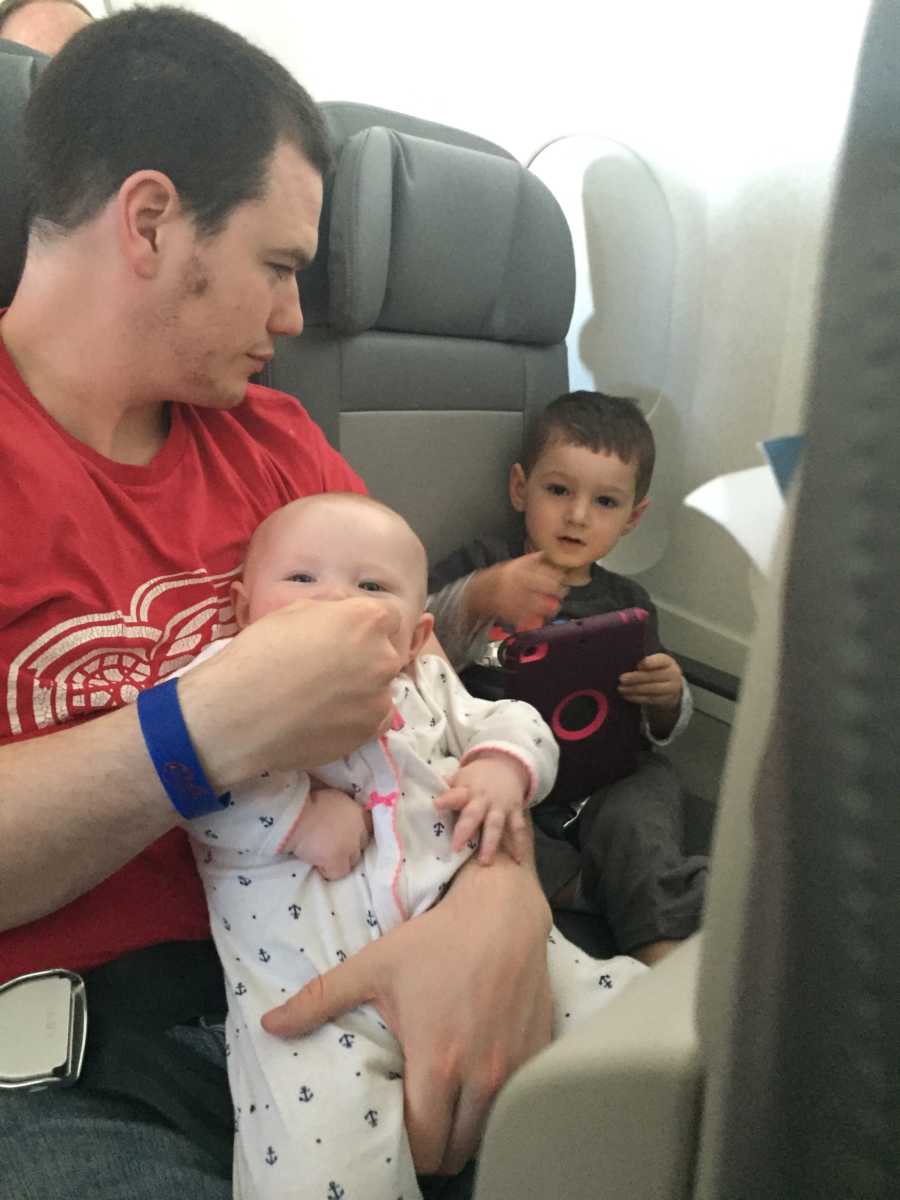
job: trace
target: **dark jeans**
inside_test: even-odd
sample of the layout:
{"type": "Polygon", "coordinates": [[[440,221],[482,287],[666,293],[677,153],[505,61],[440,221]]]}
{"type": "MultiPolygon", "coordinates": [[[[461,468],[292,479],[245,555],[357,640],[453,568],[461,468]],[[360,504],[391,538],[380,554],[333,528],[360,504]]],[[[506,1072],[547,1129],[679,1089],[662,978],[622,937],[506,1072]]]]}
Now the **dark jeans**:
{"type": "MultiPolygon", "coordinates": [[[[707,870],[706,856],[685,854],[682,788],[673,767],[660,751],[644,751],[636,772],[594,793],[575,822],[561,830],[563,811],[535,809],[537,869],[545,892],[550,900],[565,886],[579,877],[583,907],[593,910],[610,931],[612,944],[606,951],[630,953],[651,941],[686,938],[697,930],[701,919],[707,870]]],[[[558,921],[567,936],[579,941],[563,920],[558,921]]],[[[595,946],[585,946],[591,953],[597,953],[595,946]]]]}

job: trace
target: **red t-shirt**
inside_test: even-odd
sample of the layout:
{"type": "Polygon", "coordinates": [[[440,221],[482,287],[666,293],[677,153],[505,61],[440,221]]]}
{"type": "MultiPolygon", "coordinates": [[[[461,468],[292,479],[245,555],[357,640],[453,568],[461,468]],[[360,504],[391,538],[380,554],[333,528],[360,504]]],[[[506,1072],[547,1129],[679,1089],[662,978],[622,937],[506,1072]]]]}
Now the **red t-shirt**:
{"type": "MultiPolygon", "coordinates": [[[[0,743],[37,736],[118,707],[192,659],[210,641],[237,632],[228,594],[252,530],[271,511],[296,497],[327,491],[364,491],[363,484],[293,397],[250,385],[244,403],[230,413],[172,404],[170,430],[165,444],[148,466],[115,464],[74,439],[45,412],[25,386],[0,339],[0,743]]],[[[184,833],[173,830],[87,894],[57,912],[0,935],[0,981],[22,972],[58,966],[84,970],[133,949],[164,941],[208,937],[207,909],[184,833]]]]}

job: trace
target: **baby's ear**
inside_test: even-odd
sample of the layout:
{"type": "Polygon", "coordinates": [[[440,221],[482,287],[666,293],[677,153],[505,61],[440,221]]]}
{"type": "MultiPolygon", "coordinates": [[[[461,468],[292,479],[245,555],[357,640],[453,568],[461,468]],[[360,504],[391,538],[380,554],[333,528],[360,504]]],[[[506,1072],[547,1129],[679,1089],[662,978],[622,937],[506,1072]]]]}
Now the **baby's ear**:
{"type": "Polygon", "coordinates": [[[434,619],[431,613],[424,612],[421,616],[414,629],[410,646],[410,663],[418,656],[434,630],[434,619]]]}
{"type": "Polygon", "coordinates": [[[527,478],[523,468],[520,463],[516,463],[511,467],[509,479],[509,494],[511,505],[516,512],[524,512],[526,507],[526,492],[527,478]]]}
{"type": "Polygon", "coordinates": [[[650,502],[650,497],[644,497],[641,501],[635,504],[629,517],[622,531],[623,536],[633,530],[639,523],[650,502]]]}
{"type": "Polygon", "coordinates": [[[238,630],[243,630],[249,623],[249,611],[250,605],[248,592],[242,581],[234,580],[230,587],[231,598],[238,630]]]}

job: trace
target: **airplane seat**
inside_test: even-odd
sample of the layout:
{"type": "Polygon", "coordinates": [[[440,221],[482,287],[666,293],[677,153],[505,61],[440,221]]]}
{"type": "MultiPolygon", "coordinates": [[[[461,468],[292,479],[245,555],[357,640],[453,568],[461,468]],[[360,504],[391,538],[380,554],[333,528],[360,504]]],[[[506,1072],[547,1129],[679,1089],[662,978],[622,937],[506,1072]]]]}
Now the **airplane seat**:
{"type": "Polygon", "coordinates": [[[900,510],[900,333],[900,0],[873,0],[834,191],[805,400],[805,447],[760,608],[722,784],[703,932],[691,939],[609,1005],[528,1063],[500,1093],[484,1138],[476,1187],[477,1200],[613,1200],[889,1200],[900,1181],[900,954],[896,945],[900,907],[900,604],[897,515],[900,510]]]}
{"type": "Polygon", "coordinates": [[[403,512],[423,539],[433,561],[478,533],[504,531],[510,520],[505,484],[509,466],[519,453],[523,429],[531,414],[569,386],[565,339],[574,303],[574,258],[568,226],[558,204],[541,181],[498,146],[465,132],[365,105],[327,103],[322,106],[335,144],[338,166],[326,190],[317,260],[299,279],[306,326],[300,338],[280,339],[270,371],[273,385],[298,396],[326,434],[364,478],[372,494],[403,512]]]}
{"type": "Polygon", "coordinates": [[[22,126],[25,106],[41,70],[49,59],[42,54],[0,37],[0,176],[4,180],[0,194],[0,308],[8,306],[16,288],[23,264],[26,243],[27,209],[21,144],[22,126]]]}

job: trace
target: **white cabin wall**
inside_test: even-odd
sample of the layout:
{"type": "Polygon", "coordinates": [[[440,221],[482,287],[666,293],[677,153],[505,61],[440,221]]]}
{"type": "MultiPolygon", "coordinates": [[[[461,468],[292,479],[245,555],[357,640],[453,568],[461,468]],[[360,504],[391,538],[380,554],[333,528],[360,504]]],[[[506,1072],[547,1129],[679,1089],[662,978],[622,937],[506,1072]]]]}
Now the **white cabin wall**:
{"type": "MultiPolygon", "coordinates": [[[[592,0],[558,0],[554,5],[460,0],[451,6],[392,0],[379,5],[295,0],[207,0],[186,4],[233,26],[279,57],[318,98],[368,102],[456,125],[493,139],[527,163],[544,144],[569,133],[591,133],[627,144],[646,161],[660,182],[672,212],[677,250],[671,350],[663,391],[673,415],[658,453],[677,456],[681,496],[711,476],[759,463],[756,443],[763,437],[797,430],[829,180],[841,135],[868,0],[823,5],[819,0],[756,0],[752,6],[728,0],[592,0]]],[[[640,576],[661,605],[664,634],[674,648],[739,674],[753,621],[746,560],[724,533],[674,500],[667,514],[668,540],[660,560],[640,576]]]]}

